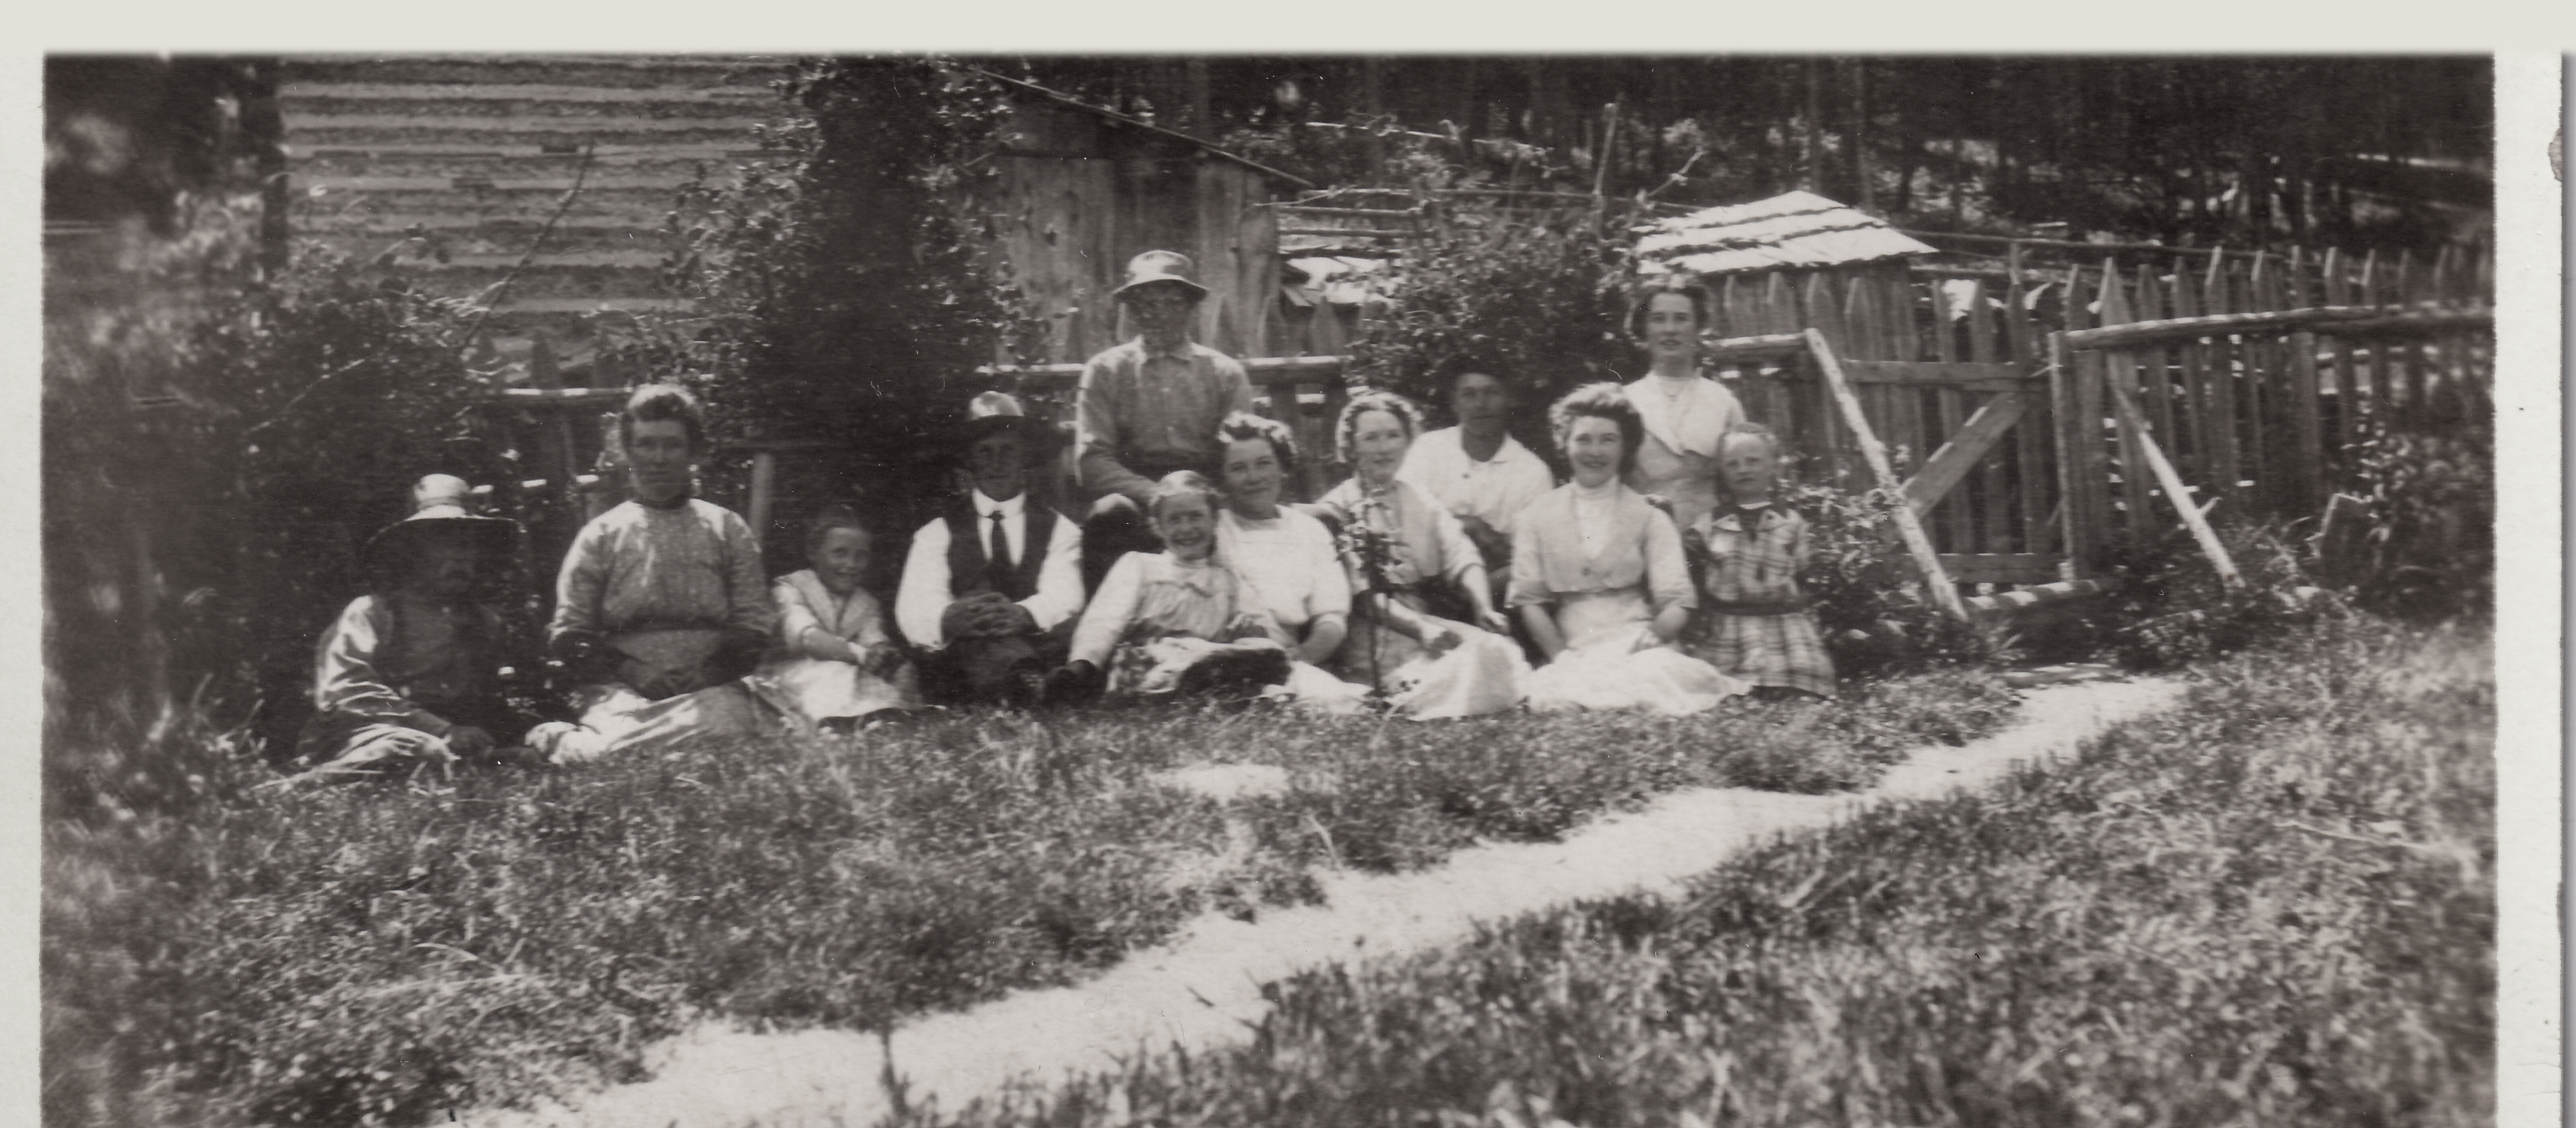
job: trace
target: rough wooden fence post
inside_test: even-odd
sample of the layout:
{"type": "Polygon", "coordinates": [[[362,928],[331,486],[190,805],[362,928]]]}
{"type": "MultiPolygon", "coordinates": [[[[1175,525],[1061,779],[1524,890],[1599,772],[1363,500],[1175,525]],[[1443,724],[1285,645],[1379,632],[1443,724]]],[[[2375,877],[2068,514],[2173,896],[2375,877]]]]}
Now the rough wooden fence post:
{"type": "Polygon", "coordinates": [[[2180,477],[2148,430],[2134,390],[2125,381],[2114,379],[2110,385],[2116,408],[2124,430],[2134,434],[2138,450],[2203,551],[2211,560],[2225,586],[2233,588],[2242,586],[2242,580],[2229,555],[2187,490],[2180,477]]]}
{"type": "Polygon", "coordinates": [[[774,487],[777,459],[774,453],[764,450],[753,453],[747,518],[756,541],[765,541],[769,531],[769,522],[774,500],[774,487]]]}
{"type": "Polygon", "coordinates": [[[1965,622],[1970,618],[1912,507],[1902,503],[1902,483],[1897,477],[1883,445],[1879,442],[1825,335],[1811,327],[1804,332],[1810,353],[1816,360],[1860,450],[1881,487],[1900,492],[1899,503],[1890,512],[1936,603],[1944,613],[1965,622]]]}

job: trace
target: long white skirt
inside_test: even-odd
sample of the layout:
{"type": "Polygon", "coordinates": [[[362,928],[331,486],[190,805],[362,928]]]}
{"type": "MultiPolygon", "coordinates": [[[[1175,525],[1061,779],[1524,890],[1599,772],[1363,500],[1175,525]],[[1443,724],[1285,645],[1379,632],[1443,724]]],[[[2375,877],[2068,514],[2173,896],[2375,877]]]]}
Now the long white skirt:
{"type": "Polygon", "coordinates": [[[1339,678],[1322,668],[1300,660],[1292,661],[1289,679],[1282,685],[1264,690],[1264,697],[1282,699],[1298,709],[1330,715],[1347,715],[1366,711],[1368,688],[1339,678]]]}
{"type": "Polygon", "coordinates": [[[781,731],[779,710],[741,679],[657,701],[645,698],[622,684],[582,687],[569,695],[581,718],[578,724],[549,722],[529,731],[527,743],[556,764],[579,763],[610,755],[665,754],[696,741],[751,738],[781,731]]]}
{"type": "Polygon", "coordinates": [[[773,659],[752,676],[755,690],[801,720],[812,723],[835,718],[856,718],[887,709],[915,709],[922,705],[910,665],[903,666],[892,680],[878,677],[851,663],[802,657],[773,659]]]}
{"type": "Polygon", "coordinates": [[[1399,715],[1425,720],[1477,716],[1511,709],[1522,701],[1532,672],[1518,644],[1508,637],[1462,624],[1446,624],[1457,634],[1460,644],[1443,654],[1419,653],[1392,671],[1386,682],[1395,691],[1389,703],[1399,715]]]}
{"type": "Polygon", "coordinates": [[[1710,709],[1727,697],[1749,693],[1751,686],[1659,642],[1650,630],[1651,606],[1641,590],[1574,596],[1559,604],[1558,621],[1569,637],[1569,646],[1556,659],[1532,672],[1528,682],[1528,704],[1533,711],[1596,710],[1642,708],[1668,715],[1686,715],[1710,709]]]}

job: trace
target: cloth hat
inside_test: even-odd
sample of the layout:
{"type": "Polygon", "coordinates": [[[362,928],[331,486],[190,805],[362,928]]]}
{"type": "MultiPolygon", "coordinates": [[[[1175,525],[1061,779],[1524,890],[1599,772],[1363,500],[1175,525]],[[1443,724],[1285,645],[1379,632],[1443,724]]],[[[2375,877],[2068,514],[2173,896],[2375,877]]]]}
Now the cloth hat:
{"type": "Polygon", "coordinates": [[[1017,432],[1028,446],[1028,454],[1032,463],[1047,454],[1056,439],[1056,429],[1027,414],[1016,397],[999,391],[985,391],[972,398],[968,407],[969,417],[959,430],[958,445],[967,448],[987,435],[1000,431],[1017,432]]]}
{"type": "Polygon", "coordinates": [[[521,532],[519,524],[509,519],[474,515],[471,511],[472,491],[464,480],[450,475],[432,474],[421,479],[412,489],[413,513],[371,537],[363,554],[372,571],[381,579],[390,579],[398,568],[417,555],[422,544],[438,536],[467,536],[487,569],[515,553],[521,532]]]}
{"type": "Polygon", "coordinates": [[[1211,291],[1188,276],[1194,270],[1192,262],[1187,256],[1174,252],[1159,250],[1149,250],[1134,257],[1127,265],[1128,280],[1112,292],[1113,297],[1124,297],[1128,292],[1143,286],[1164,283],[1176,284],[1189,290],[1193,300],[1204,299],[1211,291]]]}

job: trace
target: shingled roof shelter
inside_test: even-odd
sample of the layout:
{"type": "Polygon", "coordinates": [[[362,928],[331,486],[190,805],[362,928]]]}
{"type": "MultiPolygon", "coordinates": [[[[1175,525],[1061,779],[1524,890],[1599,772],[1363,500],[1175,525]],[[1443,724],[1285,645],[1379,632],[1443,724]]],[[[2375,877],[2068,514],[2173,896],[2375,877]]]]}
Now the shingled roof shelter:
{"type": "Polygon", "coordinates": [[[1901,267],[1906,256],[1935,253],[1935,249],[1862,212],[1813,193],[1796,191],[1742,205],[1712,207],[1645,226],[1637,247],[1639,272],[1650,277],[1677,271],[1702,276],[1764,271],[1798,271],[1889,262],[1901,267]]]}

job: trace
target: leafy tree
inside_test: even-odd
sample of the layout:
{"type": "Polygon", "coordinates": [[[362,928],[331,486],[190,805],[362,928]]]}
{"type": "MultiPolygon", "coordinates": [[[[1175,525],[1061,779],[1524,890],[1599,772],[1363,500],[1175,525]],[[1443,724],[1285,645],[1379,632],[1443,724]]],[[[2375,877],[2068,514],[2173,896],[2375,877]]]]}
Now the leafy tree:
{"type": "MultiPolygon", "coordinates": [[[[847,499],[866,482],[883,486],[854,500],[885,515],[909,514],[943,478],[909,471],[950,455],[943,434],[981,385],[973,369],[992,360],[997,336],[1011,329],[969,200],[986,172],[972,163],[1004,109],[999,84],[936,59],[895,57],[805,60],[781,89],[794,115],[763,135],[769,154],[730,186],[703,182],[687,189],[669,223],[681,248],[670,265],[670,277],[701,307],[690,323],[665,326],[659,349],[702,375],[726,439],[807,439],[830,444],[824,457],[798,460],[780,493],[813,501],[847,499]]],[[[770,543],[785,552],[795,514],[784,514],[770,543]]]]}

